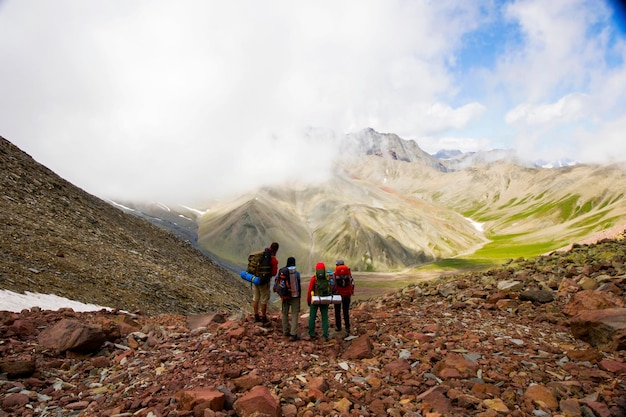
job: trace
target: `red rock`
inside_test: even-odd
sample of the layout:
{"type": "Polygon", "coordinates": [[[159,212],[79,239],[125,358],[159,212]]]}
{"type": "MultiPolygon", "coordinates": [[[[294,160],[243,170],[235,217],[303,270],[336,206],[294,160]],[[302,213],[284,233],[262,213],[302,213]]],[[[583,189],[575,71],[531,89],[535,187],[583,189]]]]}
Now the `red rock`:
{"type": "Polygon", "coordinates": [[[326,380],[322,377],[315,377],[310,380],[307,385],[307,386],[310,390],[311,388],[316,389],[323,393],[329,390],[329,385],[326,380]]]}
{"type": "Polygon", "coordinates": [[[480,383],[475,383],[472,387],[472,392],[477,398],[481,399],[492,398],[496,398],[500,396],[501,390],[500,388],[492,384],[480,383]]]}
{"type": "Polygon", "coordinates": [[[626,374],[626,363],[613,360],[606,359],[598,362],[598,367],[603,370],[616,374],[620,375],[622,374],[626,374]]]}
{"type": "Polygon", "coordinates": [[[272,417],[280,417],[282,411],[278,402],[266,387],[261,386],[257,386],[235,401],[233,408],[239,417],[265,416],[272,417]]]}
{"type": "Polygon", "coordinates": [[[29,398],[26,394],[18,393],[7,395],[4,399],[2,403],[2,410],[9,410],[17,407],[21,407],[29,403],[29,398]]]}
{"type": "Polygon", "coordinates": [[[586,310],[597,310],[624,307],[624,301],[619,297],[607,292],[592,290],[585,290],[574,293],[564,308],[563,313],[569,316],[574,316],[579,313],[586,310]]]}
{"type": "Polygon", "coordinates": [[[570,319],[569,323],[573,336],[584,341],[601,350],[606,351],[613,351],[626,349],[626,308],[612,308],[608,309],[581,311],[577,315],[570,319]]]}
{"type": "Polygon", "coordinates": [[[372,343],[367,335],[362,335],[356,339],[352,340],[351,344],[343,354],[341,358],[348,359],[361,359],[370,358],[373,356],[372,347],[372,343]]]}
{"type": "Polygon", "coordinates": [[[265,381],[255,372],[251,372],[251,373],[244,375],[234,379],[233,382],[236,389],[240,391],[247,391],[251,389],[256,386],[262,385],[265,381]]]}
{"type": "Polygon", "coordinates": [[[35,325],[31,321],[22,319],[15,320],[9,327],[7,331],[24,340],[27,336],[35,334],[35,325]]]}
{"type": "Polygon", "coordinates": [[[445,389],[441,386],[435,386],[417,396],[416,401],[420,402],[419,407],[422,412],[427,413],[435,412],[444,415],[450,411],[451,407],[450,400],[445,395],[445,389]]]}
{"type": "Polygon", "coordinates": [[[440,376],[445,375],[448,377],[453,377],[470,378],[475,376],[479,366],[467,360],[462,356],[454,353],[450,353],[434,366],[434,372],[440,376]]]}
{"type": "Polygon", "coordinates": [[[575,417],[582,416],[582,412],[579,403],[577,399],[572,398],[570,399],[564,399],[560,401],[559,405],[559,409],[562,414],[567,417],[575,417]]]}
{"type": "Polygon", "coordinates": [[[431,324],[427,324],[423,326],[422,331],[426,333],[436,333],[440,331],[440,325],[433,323],[431,324]]]}
{"type": "Polygon", "coordinates": [[[398,375],[410,371],[411,367],[408,361],[404,359],[397,359],[385,365],[384,368],[386,370],[392,375],[398,375]]]}
{"type": "Polygon", "coordinates": [[[610,417],[613,415],[612,414],[610,410],[606,404],[600,402],[594,401],[583,401],[583,403],[591,409],[596,417],[610,417]]]}
{"type": "Polygon", "coordinates": [[[547,407],[551,410],[557,410],[559,405],[555,393],[550,389],[542,385],[532,385],[524,392],[524,397],[531,400],[535,403],[543,407],[547,407]]]}
{"type": "Polygon", "coordinates": [[[92,352],[99,349],[105,341],[105,336],[101,328],[89,325],[73,319],[64,319],[41,332],[38,337],[38,340],[41,345],[48,349],[61,352],[67,351],[88,352],[92,352]]]}
{"type": "Polygon", "coordinates": [[[21,358],[12,359],[0,360],[0,373],[6,373],[8,378],[11,379],[32,376],[36,369],[36,365],[34,357],[29,356],[19,357],[21,358]]]}
{"type": "Polygon", "coordinates": [[[215,411],[222,411],[224,407],[225,395],[224,393],[214,388],[197,388],[193,390],[185,390],[176,394],[176,398],[178,402],[178,408],[183,411],[189,411],[194,410],[194,414],[199,410],[209,409],[215,411]]]}
{"type": "Polygon", "coordinates": [[[583,350],[569,350],[565,353],[570,360],[581,362],[588,361],[592,363],[595,363],[603,357],[602,353],[596,349],[585,349],[583,350]]]}
{"type": "Polygon", "coordinates": [[[387,408],[383,402],[380,398],[376,398],[369,403],[368,407],[369,411],[375,415],[376,416],[385,417],[388,415],[386,410],[387,408]]]}
{"type": "Polygon", "coordinates": [[[78,402],[73,402],[65,405],[65,409],[66,408],[70,410],[82,410],[88,407],[90,402],[86,401],[76,401],[78,402]]]}
{"type": "Polygon", "coordinates": [[[101,356],[97,356],[92,359],[92,365],[96,368],[104,368],[110,366],[110,361],[107,357],[101,356]]]}

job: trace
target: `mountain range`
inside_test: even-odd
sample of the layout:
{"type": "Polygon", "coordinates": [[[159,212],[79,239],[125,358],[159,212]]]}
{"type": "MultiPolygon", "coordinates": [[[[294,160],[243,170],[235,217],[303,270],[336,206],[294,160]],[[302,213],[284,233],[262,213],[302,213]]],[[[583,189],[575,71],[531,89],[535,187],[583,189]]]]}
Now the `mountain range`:
{"type": "Polygon", "coordinates": [[[624,223],[626,211],[626,171],[623,164],[601,165],[575,164],[548,169],[521,162],[508,151],[495,151],[448,159],[442,159],[424,152],[415,141],[402,139],[396,135],[367,129],[346,136],[340,144],[342,159],[334,165],[332,176],[325,182],[313,184],[286,184],[262,188],[229,201],[214,203],[196,217],[199,246],[236,270],[246,259],[247,253],[272,241],[280,241],[282,257],[295,256],[306,272],[319,260],[330,262],[342,257],[355,271],[395,272],[410,269],[443,259],[464,258],[498,263],[518,256],[532,256],[558,249],[571,243],[624,223]]]}

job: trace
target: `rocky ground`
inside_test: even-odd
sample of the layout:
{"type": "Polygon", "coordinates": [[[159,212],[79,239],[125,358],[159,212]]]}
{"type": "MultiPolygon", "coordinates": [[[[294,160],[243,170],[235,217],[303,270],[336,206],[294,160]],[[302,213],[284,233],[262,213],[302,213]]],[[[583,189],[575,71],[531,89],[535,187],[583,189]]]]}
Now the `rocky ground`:
{"type": "Polygon", "coordinates": [[[271,324],[262,327],[242,313],[214,313],[198,315],[149,315],[112,312],[76,313],[70,310],[6,312],[0,314],[0,416],[305,416],[565,416],[626,416],[626,310],[624,306],[626,244],[622,237],[591,245],[576,245],[569,251],[555,253],[529,260],[519,259],[495,270],[446,277],[408,287],[397,293],[355,303],[352,310],[352,335],[332,331],[330,340],[309,340],[305,333],[306,314],[301,315],[302,340],[291,342],[281,334],[278,314],[273,314],[271,324]]]}

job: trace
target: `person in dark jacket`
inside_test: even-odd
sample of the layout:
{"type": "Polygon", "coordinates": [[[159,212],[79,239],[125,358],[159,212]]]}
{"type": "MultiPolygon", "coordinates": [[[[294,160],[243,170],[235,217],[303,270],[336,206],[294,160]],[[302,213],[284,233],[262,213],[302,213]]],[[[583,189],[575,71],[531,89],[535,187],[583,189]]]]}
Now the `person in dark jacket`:
{"type": "Polygon", "coordinates": [[[334,293],[341,296],[341,304],[334,304],[335,322],[336,331],[342,331],[341,313],[343,309],[343,318],[345,329],[348,334],[350,333],[350,317],[349,313],[351,301],[351,297],[354,293],[355,286],[353,278],[349,267],[341,259],[336,261],[336,267],[334,273],[334,293]]]}
{"type": "Polygon", "coordinates": [[[296,270],[296,259],[290,256],[287,260],[286,266],[279,270],[278,275],[284,274],[289,280],[290,298],[283,298],[281,311],[282,313],[282,326],[284,336],[289,336],[291,341],[299,340],[298,323],[301,301],[301,279],[300,272],[296,270]],[[291,310],[291,320],[289,320],[289,314],[291,310]]]}

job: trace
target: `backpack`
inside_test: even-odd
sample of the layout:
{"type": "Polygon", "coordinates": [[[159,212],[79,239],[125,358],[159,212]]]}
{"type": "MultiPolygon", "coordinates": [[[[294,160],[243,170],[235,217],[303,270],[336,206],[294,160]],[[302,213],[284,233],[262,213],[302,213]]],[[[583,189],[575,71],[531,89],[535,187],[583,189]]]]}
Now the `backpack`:
{"type": "Polygon", "coordinates": [[[248,261],[247,272],[259,277],[260,279],[260,284],[266,284],[270,281],[271,277],[271,262],[272,254],[270,249],[266,247],[266,249],[254,252],[251,253],[248,257],[248,261]]]}
{"type": "Polygon", "coordinates": [[[316,270],[316,279],[314,287],[314,294],[317,296],[329,296],[332,294],[329,280],[326,274],[326,270],[316,270]]]}
{"type": "Polygon", "coordinates": [[[351,284],[351,276],[350,269],[345,265],[340,265],[336,267],[335,282],[336,287],[343,288],[348,288],[351,284]]]}
{"type": "Polygon", "coordinates": [[[295,269],[289,269],[288,267],[284,267],[279,270],[278,275],[274,283],[273,291],[279,295],[281,299],[285,300],[294,297],[293,290],[296,290],[297,295],[297,288],[293,288],[298,285],[295,276],[295,269]]]}

